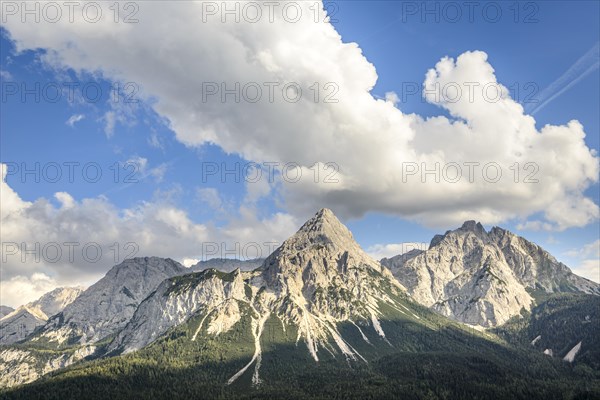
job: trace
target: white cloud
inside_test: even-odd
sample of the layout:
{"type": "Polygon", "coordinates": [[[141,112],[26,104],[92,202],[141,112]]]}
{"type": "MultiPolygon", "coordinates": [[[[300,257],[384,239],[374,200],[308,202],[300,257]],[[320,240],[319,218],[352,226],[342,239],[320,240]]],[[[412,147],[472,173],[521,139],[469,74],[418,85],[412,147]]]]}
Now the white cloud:
{"type": "Polygon", "coordinates": [[[144,157],[141,157],[136,155],[131,157],[127,160],[125,162],[125,166],[132,165],[135,170],[135,172],[141,174],[139,175],[144,175],[147,173],[146,169],[148,165],[148,159],[144,157]]]}
{"type": "Polygon", "coordinates": [[[581,247],[569,250],[563,254],[576,260],[573,264],[577,266],[572,268],[573,272],[590,280],[600,283],[600,239],[596,240],[596,241],[586,244],[581,247]]]}
{"type": "Polygon", "coordinates": [[[565,255],[576,258],[584,258],[593,257],[600,258],[600,239],[595,241],[587,244],[580,248],[570,250],[566,252],[565,251],[565,255]]]}
{"type": "Polygon", "coordinates": [[[181,264],[185,266],[187,268],[189,268],[197,264],[201,260],[194,258],[184,258],[181,262],[181,264]]]}
{"type": "Polygon", "coordinates": [[[390,258],[397,255],[401,255],[415,249],[422,250],[427,250],[429,247],[429,243],[419,242],[403,242],[405,243],[376,244],[368,247],[365,251],[373,258],[377,260],[381,260],[383,258],[390,258]]]}
{"type": "Polygon", "coordinates": [[[149,171],[149,175],[153,177],[154,178],[156,182],[162,182],[169,166],[165,163],[163,163],[153,168],[149,171]]]}
{"type": "MultiPolygon", "coordinates": [[[[255,203],[262,198],[267,197],[271,192],[271,184],[269,183],[268,172],[263,170],[261,173],[261,179],[254,180],[250,178],[246,180],[246,195],[243,203],[248,203],[252,204],[255,203]]],[[[257,168],[250,168],[248,174],[249,178],[250,177],[258,176],[257,168]]]]}
{"type": "Polygon", "coordinates": [[[531,221],[526,221],[522,223],[517,224],[517,229],[525,231],[551,231],[555,230],[553,225],[550,223],[537,220],[529,220],[531,221]]]}
{"type": "Polygon", "coordinates": [[[7,165],[1,164],[3,177],[0,189],[0,221],[2,228],[2,279],[0,286],[2,301],[9,305],[17,305],[19,285],[23,284],[29,300],[34,298],[43,292],[57,287],[91,283],[98,279],[111,267],[124,259],[134,256],[158,256],[179,259],[202,259],[226,256],[241,258],[260,247],[260,255],[264,257],[298,228],[300,222],[291,215],[280,213],[261,219],[245,208],[240,209],[239,217],[233,217],[222,227],[217,228],[211,224],[201,224],[193,222],[186,212],[173,204],[172,197],[178,194],[158,193],[156,200],[142,202],[131,208],[119,209],[103,196],[77,200],[64,191],[54,194],[60,205],[55,207],[48,199],[40,198],[32,202],[23,201],[6,182],[7,165]],[[42,279],[42,275],[34,274],[42,274],[52,279],[42,279]]]}
{"type": "Polygon", "coordinates": [[[164,149],[164,145],[162,140],[160,138],[156,132],[152,132],[148,140],[148,144],[152,147],[160,149],[164,149]]]}
{"type": "Polygon", "coordinates": [[[196,193],[199,200],[204,203],[208,205],[211,209],[215,210],[219,210],[222,206],[223,202],[216,188],[198,188],[196,193]]]}
{"type": "Polygon", "coordinates": [[[576,267],[572,269],[574,273],[598,283],[600,283],[600,258],[596,258],[594,259],[590,259],[584,260],[576,267]]]}
{"type": "Polygon", "coordinates": [[[126,160],[123,164],[123,168],[127,170],[127,173],[131,175],[130,180],[140,180],[145,179],[148,177],[152,177],[157,182],[162,182],[169,166],[165,163],[163,163],[151,168],[147,158],[135,155],[126,160]]]}
{"type": "Polygon", "coordinates": [[[3,278],[0,294],[0,304],[10,306],[15,308],[35,300],[50,291],[59,286],[57,282],[46,274],[37,272],[39,273],[34,273],[29,276],[18,275],[7,279],[3,278]]]}
{"type": "MultiPolygon", "coordinates": [[[[286,22],[277,12],[273,23],[266,18],[257,23],[221,23],[218,17],[201,24],[202,3],[188,2],[177,3],[151,2],[139,8],[138,24],[114,24],[107,18],[94,25],[83,21],[36,24],[36,30],[11,18],[5,25],[19,50],[42,48],[49,50],[43,58],[48,64],[88,71],[101,71],[108,79],[136,82],[140,90],[137,97],[151,101],[153,109],[168,121],[178,140],[192,147],[214,142],[226,152],[241,154],[246,160],[300,163],[306,173],[317,162],[332,162],[339,167],[335,183],[304,179],[298,183],[283,182],[279,190],[293,215],[306,215],[325,205],[344,217],[359,217],[371,210],[394,214],[436,226],[450,226],[472,218],[491,225],[511,219],[526,220],[531,214],[543,213],[540,229],[560,230],[587,224],[599,218],[598,206],[582,194],[599,177],[598,155],[586,146],[584,129],[578,121],[536,129],[535,122],[498,82],[485,52],[467,52],[455,58],[444,57],[426,76],[427,100],[450,112],[452,120],[442,116],[426,119],[400,111],[391,93],[383,100],[374,98],[370,92],[377,80],[376,68],[366,60],[356,43],[345,43],[329,22],[315,23],[310,3],[301,3],[304,18],[295,23],[286,22]],[[255,103],[206,95],[206,83],[225,83],[229,88],[254,82],[263,88],[263,98],[255,103]],[[450,162],[462,165],[463,178],[455,184],[446,180],[421,182],[419,175],[405,177],[407,163],[432,169],[439,162],[441,174],[450,162]],[[279,89],[274,101],[270,103],[265,82],[295,82],[301,85],[303,95],[297,103],[284,101],[279,89]],[[493,184],[482,177],[482,166],[496,162],[503,175],[493,184]],[[464,95],[453,103],[435,95],[458,83],[464,95]],[[472,183],[466,177],[469,162],[479,163],[472,183]],[[539,183],[522,183],[531,171],[539,183]],[[519,162],[518,184],[510,167],[519,162]],[[325,102],[325,97],[336,91],[333,102],[325,102]],[[315,103],[314,82],[321,88],[315,103]],[[164,20],[177,20],[178,24],[163,24],[164,20]],[[492,98],[496,88],[500,89],[498,99],[492,98]],[[467,94],[477,84],[472,96],[467,94]]],[[[113,134],[116,118],[113,110],[105,115],[107,136],[113,134]]]]}
{"type": "Polygon", "coordinates": [[[0,78],[2,78],[4,80],[12,80],[13,78],[9,71],[8,71],[1,69],[0,70],[0,78]]]}
{"type": "Polygon", "coordinates": [[[73,114],[66,122],[66,124],[71,127],[74,127],[75,123],[76,123],[84,119],[86,117],[82,114],[73,114]]]}
{"type": "Polygon", "coordinates": [[[103,119],[105,124],[104,127],[104,132],[108,138],[112,137],[114,134],[115,127],[116,123],[116,115],[114,111],[108,111],[104,114],[103,119]]]}
{"type": "Polygon", "coordinates": [[[61,209],[69,209],[74,207],[75,205],[75,201],[71,195],[65,192],[56,192],[54,196],[60,203],[61,205],[61,209]]]}
{"type": "Polygon", "coordinates": [[[386,101],[391,103],[394,105],[398,104],[400,100],[398,96],[395,92],[386,92],[385,95],[385,99],[386,101]]]}
{"type": "MultiPolygon", "coordinates": [[[[491,83],[494,89],[498,81],[485,53],[479,51],[467,52],[454,59],[445,57],[426,75],[427,89],[459,83],[464,95],[455,103],[440,100],[430,89],[426,99],[450,112],[454,119],[442,117],[426,119],[402,113],[391,101],[377,100],[370,93],[378,76],[355,43],[345,43],[329,22],[314,23],[311,3],[302,3],[304,18],[294,24],[284,21],[277,12],[273,24],[264,18],[258,23],[221,23],[217,16],[206,23],[196,23],[202,16],[202,3],[177,3],[152,2],[139,9],[139,24],[114,24],[107,18],[94,25],[82,21],[37,24],[35,29],[12,18],[5,25],[19,50],[42,48],[50,50],[43,58],[48,63],[88,71],[101,71],[110,79],[136,82],[141,89],[139,97],[152,100],[153,108],[166,119],[180,141],[194,147],[210,142],[253,161],[297,162],[308,168],[316,162],[334,161],[340,167],[338,184],[306,182],[282,185],[288,207],[298,215],[325,205],[346,216],[360,216],[370,210],[391,213],[437,225],[455,224],[470,217],[491,225],[512,218],[525,218],[537,212],[545,211],[546,227],[559,230],[584,225],[598,218],[598,207],[581,193],[598,179],[598,156],[585,145],[583,128],[576,120],[560,126],[546,126],[537,131],[534,119],[502,89],[500,99],[485,100],[482,88],[491,83]],[[484,181],[479,168],[475,182],[420,182],[419,178],[403,182],[403,162],[425,163],[431,169],[435,163],[496,162],[502,167],[503,176],[497,184],[484,181]],[[249,82],[299,82],[305,95],[296,103],[282,101],[281,92],[273,103],[266,99],[266,87],[258,103],[222,101],[219,95],[204,97],[207,82],[227,83],[228,87],[249,82]],[[515,183],[509,167],[516,163],[538,165],[537,184],[515,183]],[[326,83],[333,83],[337,103],[324,103],[326,83]],[[321,90],[317,104],[310,88],[316,81],[321,90]],[[466,83],[478,83],[472,100],[466,83]],[[166,20],[178,20],[177,26],[161,23],[166,20]]],[[[106,134],[114,132],[115,113],[106,114],[106,134]]]]}

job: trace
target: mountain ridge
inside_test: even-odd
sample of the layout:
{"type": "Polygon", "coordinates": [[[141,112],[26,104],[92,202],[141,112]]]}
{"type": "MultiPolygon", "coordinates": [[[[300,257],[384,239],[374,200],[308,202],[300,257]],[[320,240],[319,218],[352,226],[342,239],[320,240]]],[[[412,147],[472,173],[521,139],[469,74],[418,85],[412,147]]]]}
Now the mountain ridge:
{"type": "Polygon", "coordinates": [[[60,312],[67,306],[73,302],[84,291],[84,287],[61,287],[53,290],[43,295],[39,298],[14,310],[0,318],[0,344],[11,344],[22,340],[35,331],[39,327],[44,325],[51,317],[60,312]]]}
{"type": "Polygon", "coordinates": [[[563,292],[579,292],[600,295],[600,285],[576,275],[567,267],[539,246],[503,228],[493,227],[489,232],[477,221],[466,221],[461,227],[436,236],[432,239],[429,249],[380,260],[393,271],[394,276],[404,285],[415,300],[450,318],[469,324],[492,327],[500,325],[524,310],[528,312],[535,303],[534,292],[541,291],[546,293],[563,292]]]}

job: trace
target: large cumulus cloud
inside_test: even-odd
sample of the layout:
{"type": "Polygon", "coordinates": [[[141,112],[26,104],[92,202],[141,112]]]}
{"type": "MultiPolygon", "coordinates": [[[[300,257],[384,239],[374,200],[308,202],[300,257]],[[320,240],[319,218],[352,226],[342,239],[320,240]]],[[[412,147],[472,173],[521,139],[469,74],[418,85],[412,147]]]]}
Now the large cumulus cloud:
{"type": "Polygon", "coordinates": [[[74,24],[63,18],[57,23],[28,24],[9,16],[5,25],[19,50],[46,48],[45,60],[52,65],[100,73],[111,79],[137,82],[157,112],[166,118],[178,140],[192,147],[211,142],[253,161],[295,162],[308,169],[317,162],[332,162],[339,166],[335,183],[302,179],[295,183],[283,182],[282,190],[290,211],[301,215],[325,205],[345,216],[360,216],[369,211],[383,211],[441,226],[473,217],[489,224],[517,217],[522,219],[543,211],[543,225],[555,230],[584,225],[598,217],[598,206],[582,194],[598,177],[598,156],[584,144],[585,131],[578,121],[536,129],[535,122],[498,82],[484,51],[467,52],[454,59],[446,56],[425,75],[426,100],[445,108],[452,117],[423,118],[402,113],[388,95],[388,101],[374,98],[370,92],[377,80],[376,71],[355,43],[345,43],[326,18],[315,18],[314,3],[300,2],[303,17],[294,22],[284,16],[281,3],[275,10],[271,22],[263,5],[263,16],[255,24],[229,16],[206,14],[207,6],[201,2],[140,2],[136,24],[115,23],[107,12],[99,23],[89,24],[76,13],[74,24]],[[207,95],[207,83],[225,83],[229,89],[254,82],[263,88],[263,97],[253,104],[243,97],[238,103],[233,96],[207,95]],[[456,182],[428,176],[421,180],[421,170],[436,168],[436,162],[442,168],[452,162],[462,166],[463,179],[456,182]],[[298,83],[303,91],[299,102],[284,101],[280,89],[288,82],[298,83]],[[486,179],[481,168],[490,162],[502,167],[502,178],[497,181],[486,179]],[[462,87],[462,97],[447,102],[452,86],[462,87]],[[266,82],[278,82],[273,102],[269,101],[266,82]],[[477,163],[473,182],[468,180],[466,163],[477,163]],[[510,167],[517,161],[521,170],[518,184],[510,167]],[[524,176],[535,170],[536,183],[522,183],[524,176]],[[407,164],[419,166],[419,174],[407,176],[407,164]],[[338,88],[332,103],[324,100],[338,88]],[[316,102],[314,84],[321,89],[316,102]],[[493,92],[502,88],[499,99],[493,92]]]}

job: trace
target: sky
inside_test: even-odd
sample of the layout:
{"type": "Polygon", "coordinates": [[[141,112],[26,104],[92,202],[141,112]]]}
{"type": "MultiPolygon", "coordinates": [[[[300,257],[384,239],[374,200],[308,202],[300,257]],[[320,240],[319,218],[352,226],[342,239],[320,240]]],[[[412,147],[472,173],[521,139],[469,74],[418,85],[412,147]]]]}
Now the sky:
{"type": "Polygon", "coordinates": [[[0,51],[1,107],[0,130],[2,253],[0,304],[21,305],[58,286],[92,284],[116,263],[131,256],[167,256],[189,265],[213,257],[251,258],[265,256],[319,209],[327,206],[349,226],[358,242],[376,259],[427,246],[434,234],[459,227],[466,220],[480,220],[485,227],[502,226],[541,245],[580,275],[600,282],[599,163],[598,152],[600,145],[599,2],[530,2],[413,2],[409,1],[285,2],[162,2],[78,2],[70,9],[61,3],[32,2],[26,10],[20,2],[5,1],[1,5],[0,51]]]}

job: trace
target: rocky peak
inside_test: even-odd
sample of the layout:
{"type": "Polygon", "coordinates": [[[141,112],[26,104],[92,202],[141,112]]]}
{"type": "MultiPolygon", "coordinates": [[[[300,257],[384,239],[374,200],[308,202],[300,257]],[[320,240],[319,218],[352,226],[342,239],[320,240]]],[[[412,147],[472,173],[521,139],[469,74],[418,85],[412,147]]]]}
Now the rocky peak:
{"type": "Polygon", "coordinates": [[[105,276],[81,294],[74,302],[70,304],[58,315],[48,321],[41,334],[46,340],[57,342],[61,344],[70,341],[77,340],[82,344],[95,342],[115,333],[124,327],[128,322],[141,302],[158,287],[161,282],[168,278],[190,272],[185,267],[170,258],[150,257],[138,257],[126,260],[110,269],[105,276]]]}
{"type": "Polygon", "coordinates": [[[599,285],[573,274],[568,267],[561,263],[537,245],[502,228],[493,227],[488,234],[481,224],[474,221],[467,221],[459,228],[434,237],[427,251],[394,265],[393,273],[408,290],[414,299],[453,319],[485,327],[496,326],[519,314],[523,308],[530,309],[534,301],[528,291],[541,291],[549,293],[570,291],[596,294],[600,293],[599,285]]]}
{"type": "Polygon", "coordinates": [[[109,276],[118,276],[136,271],[143,274],[147,274],[159,272],[171,275],[173,273],[177,274],[183,272],[184,272],[182,265],[175,261],[169,258],[151,257],[134,257],[123,261],[123,262],[111,268],[106,275],[109,276]]]}
{"type": "Polygon", "coordinates": [[[336,269],[340,273],[342,266],[350,264],[359,264],[369,266],[379,271],[383,270],[379,263],[369,257],[353,238],[352,234],[346,226],[341,223],[331,210],[324,208],[317,213],[300,228],[294,235],[289,238],[265,260],[263,267],[267,281],[273,282],[278,274],[286,271],[292,274],[300,274],[304,271],[318,269],[317,264],[325,270],[333,273],[336,269]]]}
{"type": "MultiPolygon", "coordinates": [[[[173,326],[179,324],[200,312],[203,316],[192,340],[201,334],[216,335],[226,331],[244,319],[250,319],[257,352],[246,368],[255,362],[255,378],[260,367],[261,347],[260,335],[268,318],[278,318],[284,326],[293,326],[297,333],[296,342],[303,340],[313,358],[318,362],[320,349],[329,354],[339,351],[350,361],[363,357],[345,341],[337,327],[337,323],[360,324],[359,333],[365,338],[362,329],[374,335],[370,344],[381,343],[387,347],[384,329],[378,321],[390,311],[383,304],[395,310],[402,310],[398,302],[405,294],[405,290],[394,278],[389,270],[368,256],[354,240],[349,230],[327,209],[322,209],[268,257],[259,269],[248,272],[237,270],[228,274],[211,269],[166,280],[141,304],[125,330],[121,332],[110,346],[111,351],[134,351],[153,341],[173,326]]],[[[229,383],[233,382],[243,370],[230,378],[229,383]]]]}
{"type": "Polygon", "coordinates": [[[251,271],[261,266],[264,262],[264,258],[245,260],[222,258],[215,258],[199,262],[190,268],[190,272],[198,272],[213,268],[222,272],[231,272],[237,269],[244,271],[251,271]]]}
{"type": "Polygon", "coordinates": [[[64,287],[55,289],[45,294],[37,300],[25,306],[29,309],[33,309],[38,310],[45,315],[47,319],[63,310],[67,306],[73,302],[85,289],[84,287],[64,287]]]}
{"type": "Polygon", "coordinates": [[[479,235],[483,235],[487,233],[485,229],[480,222],[477,222],[473,220],[468,220],[470,221],[465,221],[459,230],[464,231],[472,232],[479,235]]]}
{"type": "Polygon", "coordinates": [[[481,223],[473,220],[469,220],[464,222],[462,226],[455,230],[448,230],[443,234],[436,234],[432,239],[429,247],[430,249],[436,246],[449,237],[462,236],[469,233],[473,234],[478,238],[482,240],[487,240],[488,233],[485,229],[481,223]]]}
{"type": "Polygon", "coordinates": [[[446,233],[442,235],[443,234],[438,234],[434,235],[434,236],[430,242],[429,249],[430,249],[438,245],[451,231],[446,231],[446,233]]]}
{"type": "Polygon", "coordinates": [[[324,208],[315,214],[315,216],[306,222],[292,238],[301,236],[308,239],[312,243],[318,242],[343,244],[355,241],[349,229],[339,221],[339,220],[330,209],[324,208]]]}
{"type": "Polygon", "coordinates": [[[83,292],[84,288],[80,287],[67,288],[58,288],[45,294],[38,299],[23,306],[0,318],[0,344],[11,344],[22,340],[31,334],[38,327],[44,325],[49,318],[58,313],[74,301],[83,292]]]}

